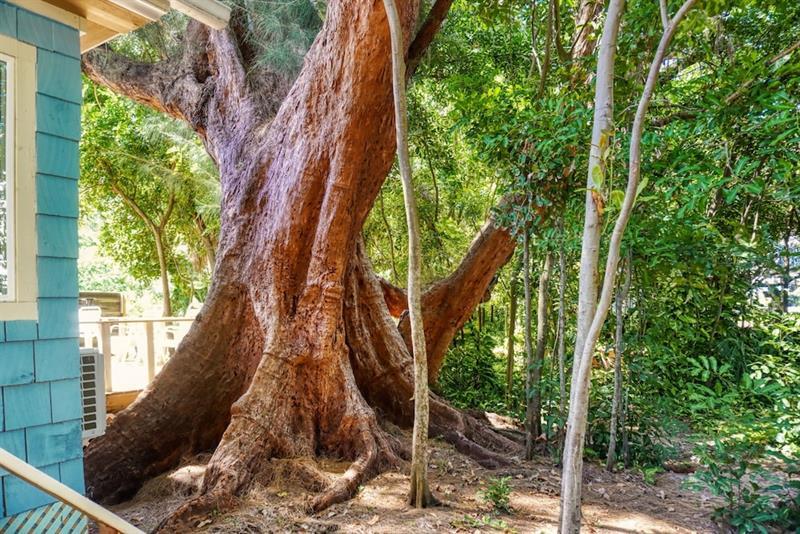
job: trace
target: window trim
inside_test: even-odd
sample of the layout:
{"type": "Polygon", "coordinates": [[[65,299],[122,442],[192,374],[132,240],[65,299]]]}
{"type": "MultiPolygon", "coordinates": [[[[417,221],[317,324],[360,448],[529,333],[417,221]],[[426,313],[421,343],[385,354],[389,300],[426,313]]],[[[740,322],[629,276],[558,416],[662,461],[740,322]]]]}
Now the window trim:
{"type": "Polygon", "coordinates": [[[9,64],[9,118],[8,123],[12,130],[9,136],[11,188],[10,201],[12,218],[9,222],[11,251],[10,258],[13,264],[9,278],[9,297],[0,300],[0,320],[38,320],[37,298],[38,294],[36,253],[37,245],[36,222],[36,150],[35,143],[36,121],[36,48],[6,36],[0,35],[0,53],[9,64]]]}
{"type": "Polygon", "coordinates": [[[7,277],[7,295],[0,294],[0,302],[12,302],[16,301],[17,288],[16,283],[16,266],[15,235],[16,227],[15,223],[16,175],[14,148],[16,141],[15,98],[16,94],[15,79],[16,61],[14,57],[3,53],[0,48],[0,62],[6,64],[6,115],[5,119],[6,129],[5,159],[6,165],[6,219],[7,240],[6,244],[7,262],[9,266],[7,277]]]}

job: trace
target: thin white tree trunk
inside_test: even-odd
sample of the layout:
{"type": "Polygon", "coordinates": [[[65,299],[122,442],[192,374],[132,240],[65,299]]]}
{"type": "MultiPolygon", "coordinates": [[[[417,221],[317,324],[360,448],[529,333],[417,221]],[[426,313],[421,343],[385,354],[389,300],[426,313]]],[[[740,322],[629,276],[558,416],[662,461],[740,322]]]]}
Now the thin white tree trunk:
{"type": "Polygon", "coordinates": [[[402,181],[408,231],[408,273],[407,292],[414,364],[414,420],[412,442],[411,483],[409,499],[411,504],[419,509],[425,507],[434,502],[429,489],[427,471],[429,411],[429,402],[427,360],[421,303],[421,252],[419,227],[416,202],[414,194],[408,146],[407,109],[405,77],[405,48],[403,41],[402,25],[394,0],[384,0],[391,37],[393,91],[394,95],[398,161],[402,181]]]}
{"type": "Polygon", "coordinates": [[[609,435],[609,443],[606,462],[606,470],[612,471],[617,459],[616,449],[619,415],[622,399],[623,378],[622,373],[622,365],[624,346],[624,322],[625,304],[631,284],[631,255],[629,250],[624,266],[625,278],[624,283],[619,284],[615,301],[615,313],[616,319],[615,342],[614,377],[614,387],[609,435]]]}
{"type": "MultiPolygon", "coordinates": [[[[609,6],[607,16],[598,49],[593,126],[586,186],[585,203],[585,214],[579,274],[579,288],[576,333],[573,361],[573,369],[579,365],[587,333],[596,309],[598,284],[597,277],[600,247],[602,213],[604,208],[603,189],[608,151],[613,135],[613,81],[617,39],[622,14],[626,0],[612,0],[609,6]]],[[[571,392],[575,390],[576,376],[573,372],[571,392]]]]}
{"type": "Polygon", "coordinates": [[[584,431],[575,425],[575,420],[585,420],[588,401],[588,390],[585,395],[580,385],[581,360],[586,337],[597,303],[597,272],[601,231],[600,214],[603,207],[602,192],[602,183],[605,172],[605,152],[610,144],[613,126],[613,79],[617,40],[625,0],[611,0],[598,49],[593,128],[590,150],[585,201],[585,214],[579,274],[579,292],[569,409],[563,454],[560,527],[562,533],[576,533],[580,531],[581,517],[580,502],[582,487],[582,460],[584,431]]]}
{"type": "MultiPolygon", "coordinates": [[[[645,116],[657,81],[659,70],[670,42],[678,24],[697,0],[687,0],[679,10],[664,33],[655,54],[635,116],[631,133],[628,184],[622,206],[611,236],[602,289],[599,301],[585,340],[581,356],[573,371],[573,383],[575,390],[571,392],[571,399],[564,453],[564,464],[562,474],[561,512],[560,533],[579,533],[582,515],[580,507],[584,441],[586,429],[589,391],[591,376],[591,362],[595,346],[610,306],[620,251],[621,241],[635,201],[639,181],[641,140],[645,116]]],[[[601,65],[605,66],[605,72],[613,72],[614,48],[605,49],[610,42],[615,44],[624,0],[612,0],[604,29],[599,52],[598,69],[597,97],[608,97],[607,88],[601,86],[601,65]]]]}

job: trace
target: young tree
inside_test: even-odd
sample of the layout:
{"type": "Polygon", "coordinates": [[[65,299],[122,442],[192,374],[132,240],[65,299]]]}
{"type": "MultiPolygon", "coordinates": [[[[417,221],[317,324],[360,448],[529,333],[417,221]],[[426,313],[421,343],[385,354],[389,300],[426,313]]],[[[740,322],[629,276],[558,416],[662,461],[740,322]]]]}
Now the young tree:
{"type": "Polygon", "coordinates": [[[526,409],[525,426],[525,455],[527,459],[532,458],[536,435],[533,435],[532,400],[534,381],[534,356],[531,325],[532,319],[531,274],[530,230],[526,228],[523,232],[523,272],[524,294],[524,327],[525,349],[526,354],[525,363],[525,405],[526,409]]]}
{"type": "Polygon", "coordinates": [[[403,188],[408,234],[408,276],[407,289],[414,364],[414,414],[412,444],[412,454],[409,501],[414,507],[423,508],[435,502],[430,493],[427,475],[429,404],[427,360],[421,302],[421,271],[422,255],[418,217],[408,147],[408,131],[407,120],[405,50],[403,43],[403,29],[394,0],[384,0],[391,39],[392,72],[398,161],[403,188]]]}
{"type": "Polygon", "coordinates": [[[513,377],[515,358],[515,338],[517,307],[517,288],[518,270],[516,264],[509,271],[509,298],[507,326],[506,374],[506,404],[508,408],[512,408],[513,390],[513,377]]]}
{"type": "MultiPolygon", "coordinates": [[[[559,262],[558,310],[557,329],[557,341],[559,384],[559,417],[562,427],[566,412],[566,401],[567,397],[566,386],[565,337],[566,315],[565,304],[566,282],[567,278],[566,269],[566,262],[564,241],[563,218],[559,222],[560,233],[558,258],[559,262]]],[[[563,435],[563,428],[559,428],[560,434],[563,435]]]]}
{"type": "Polygon", "coordinates": [[[534,445],[536,440],[543,432],[541,424],[542,418],[542,392],[541,381],[546,348],[548,321],[548,295],[549,281],[552,269],[552,254],[549,250],[545,256],[538,283],[536,347],[531,374],[531,388],[528,399],[526,417],[527,421],[526,458],[532,460],[534,453],[534,445]]]}
{"type": "MultiPolygon", "coordinates": [[[[601,294],[587,331],[580,357],[573,365],[573,383],[564,453],[564,463],[562,473],[560,529],[561,533],[576,533],[580,531],[583,454],[588,408],[588,397],[591,378],[591,366],[594,350],[611,302],[622,238],[636,198],[639,182],[641,140],[645,117],[658,77],[659,71],[671,39],[681,20],[697,0],[686,0],[663,33],[650,68],[634,119],[631,136],[628,181],[623,202],[611,236],[601,294]]],[[[611,0],[598,54],[595,120],[592,141],[592,152],[601,147],[606,147],[608,142],[601,143],[603,135],[609,136],[613,109],[613,71],[617,38],[624,1],[611,0]]],[[[590,156],[589,192],[601,182],[605,171],[602,160],[605,149],[590,156]]],[[[599,237],[592,231],[583,235],[585,251],[599,249],[599,237]]],[[[595,286],[597,281],[588,279],[586,285],[595,286]]],[[[596,273],[589,273],[588,278],[596,278],[596,273]]]]}
{"type": "Polygon", "coordinates": [[[177,257],[176,249],[185,243],[190,254],[197,248],[191,246],[196,234],[195,224],[185,225],[186,220],[198,217],[196,205],[200,197],[217,186],[202,183],[189,156],[197,141],[191,139],[167,139],[160,133],[150,136],[151,122],[155,121],[159,130],[167,129],[169,120],[108,92],[93,86],[93,98],[84,105],[82,147],[82,199],[87,212],[101,214],[100,241],[105,251],[118,262],[125,265],[133,277],[149,282],[157,275],[161,283],[163,316],[172,315],[170,270],[174,276],[177,257]]]}

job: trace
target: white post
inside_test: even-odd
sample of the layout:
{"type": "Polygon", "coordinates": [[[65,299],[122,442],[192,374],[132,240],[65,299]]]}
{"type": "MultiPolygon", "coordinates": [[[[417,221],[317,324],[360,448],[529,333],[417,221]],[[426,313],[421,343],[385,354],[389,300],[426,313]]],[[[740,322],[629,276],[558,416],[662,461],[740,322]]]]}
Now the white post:
{"type": "Polygon", "coordinates": [[[100,322],[102,352],[103,356],[103,365],[105,384],[105,392],[112,392],[111,354],[111,323],[104,321],[100,322]]]}

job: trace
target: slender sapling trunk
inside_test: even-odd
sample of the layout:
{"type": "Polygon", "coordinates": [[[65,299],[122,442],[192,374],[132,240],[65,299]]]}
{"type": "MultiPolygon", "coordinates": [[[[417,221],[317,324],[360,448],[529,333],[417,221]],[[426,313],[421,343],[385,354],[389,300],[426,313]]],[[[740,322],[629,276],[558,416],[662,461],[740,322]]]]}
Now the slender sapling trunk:
{"type": "Polygon", "coordinates": [[[392,72],[398,159],[403,188],[408,232],[408,276],[407,289],[414,364],[414,418],[412,444],[411,482],[409,502],[417,508],[423,508],[435,502],[429,490],[427,471],[429,410],[428,376],[426,346],[421,305],[421,250],[417,209],[413,186],[408,146],[405,57],[405,47],[403,43],[403,27],[394,0],[384,0],[391,39],[392,72]]]}
{"type": "Polygon", "coordinates": [[[618,284],[617,294],[615,300],[615,314],[616,318],[615,339],[614,382],[610,427],[609,443],[606,462],[606,470],[612,471],[617,459],[616,450],[618,421],[622,401],[623,387],[622,364],[624,345],[624,320],[625,306],[631,282],[631,255],[630,250],[624,266],[625,278],[623,283],[618,284]]]}
{"type": "Polygon", "coordinates": [[[532,459],[534,453],[533,446],[535,442],[543,432],[541,424],[542,416],[542,387],[541,380],[546,346],[548,315],[548,292],[549,280],[552,269],[552,252],[547,252],[539,279],[537,310],[537,332],[536,347],[532,377],[532,389],[528,404],[527,416],[531,439],[526,440],[526,459],[532,459]]]}

